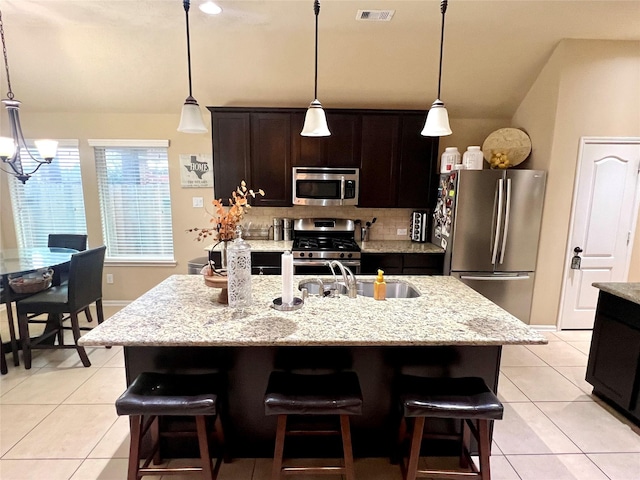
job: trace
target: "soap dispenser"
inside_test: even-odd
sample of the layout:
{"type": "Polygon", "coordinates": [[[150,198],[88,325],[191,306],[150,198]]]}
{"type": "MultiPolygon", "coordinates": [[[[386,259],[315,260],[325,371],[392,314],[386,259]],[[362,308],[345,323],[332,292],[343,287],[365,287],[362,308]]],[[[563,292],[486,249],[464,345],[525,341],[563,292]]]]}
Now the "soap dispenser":
{"type": "Polygon", "coordinates": [[[377,276],[374,282],[374,300],[386,300],[386,283],[383,276],[384,271],[378,268],[377,276]]]}

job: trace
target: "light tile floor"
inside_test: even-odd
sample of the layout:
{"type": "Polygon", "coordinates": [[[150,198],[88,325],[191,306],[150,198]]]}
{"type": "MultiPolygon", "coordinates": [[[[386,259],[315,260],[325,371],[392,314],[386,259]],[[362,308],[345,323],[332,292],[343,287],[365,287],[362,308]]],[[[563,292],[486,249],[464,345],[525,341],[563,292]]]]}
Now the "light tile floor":
{"type": "MultiPolygon", "coordinates": [[[[504,346],[498,396],[505,405],[505,418],[495,423],[492,463],[493,480],[640,480],[640,429],[597,398],[591,395],[591,387],[584,379],[591,332],[545,332],[550,344],[544,346],[504,346]]],[[[0,479],[5,480],[125,480],[128,449],[128,423],[126,418],[117,418],[113,402],[124,389],[125,382],[122,349],[88,348],[93,367],[83,368],[74,350],[35,352],[33,368],[26,372],[21,365],[0,378],[0,479]]],[[[222,466],[220,480],[268,480],[270,473],[270,459],[238,459],[222,466]]],[[[398,468],[383,458],[356,459],[356,478],[366,480],[401,480],[398,468]]],[[[178,480],[184,477],[163,477],[178,480]]]]}

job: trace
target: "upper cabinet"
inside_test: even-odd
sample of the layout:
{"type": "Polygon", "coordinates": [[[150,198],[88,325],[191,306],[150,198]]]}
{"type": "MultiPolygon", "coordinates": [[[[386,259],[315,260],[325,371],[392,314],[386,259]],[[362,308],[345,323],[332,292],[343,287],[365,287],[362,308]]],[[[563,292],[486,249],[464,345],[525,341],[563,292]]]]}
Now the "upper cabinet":
{"type": "Polygon", "coordinates": [[[340,111],[326,110],[327,122],[331,133],[330,137],[304,137],[300,135],[304,122],[305,112],[301,112],[292,114],[292,134],[291,138],[292,154],[292,165],[306,167],[360,167],[361,114],[353,113],[341,113],[340,111]]]}
{"type": "Polygon", "coordinates": [[[209,107],[212,117],[212,130],[215,196],[225,200],[243,178],[251,188],[264,188],[266,195],[255,200],[254,206],[291,206],[291,166],[322,167],[361,167],[359,207],[381,207],[431,208],[435,197],[438,177],[437,170],[438,139],[419,136],[427,112],[411,111],[326,109],[331,137],[304,137],[300,135],[306,109],[232,107],[209,107]]]}

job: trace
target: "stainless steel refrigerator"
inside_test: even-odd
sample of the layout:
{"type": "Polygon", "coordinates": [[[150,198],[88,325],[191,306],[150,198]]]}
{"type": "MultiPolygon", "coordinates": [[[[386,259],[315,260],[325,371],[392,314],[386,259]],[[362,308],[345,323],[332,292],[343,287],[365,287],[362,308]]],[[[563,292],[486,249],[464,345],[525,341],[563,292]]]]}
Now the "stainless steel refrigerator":
{"type": "Polygon", "coordinates": [[[524,322],[529,323],[546,177],[545,171],[529,170],[461,170],[441,175],[430,241],[445,248],[444,275],[453,275],[524,322]]]}

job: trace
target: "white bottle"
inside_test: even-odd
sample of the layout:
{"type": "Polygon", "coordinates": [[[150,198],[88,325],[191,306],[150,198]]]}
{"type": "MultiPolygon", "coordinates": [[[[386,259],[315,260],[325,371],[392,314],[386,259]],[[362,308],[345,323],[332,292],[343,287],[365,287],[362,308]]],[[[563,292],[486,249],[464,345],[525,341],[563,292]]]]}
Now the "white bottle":
{"type": "Polygon", "coordinates": [[[460,153],[456,147],[446,147],[446,148],[441,157],[441,173],[449,173],[456,170],[456,165],[461,163],[461,157],[460,153]]]}
{"type": "Polygon", "coordinates": [[[250,306],[252,302],[251,281],[251,249],[249,244],[242,239],[240,226],[236,232],[236,238],[228,249],[228,303],[230,307],[246,307],[250,306]]]}
{"type": "Polygon", "coordinates": [[[469,146],[465,152],[463,156],[462,161],[463,169],[468,170],[483,170],[483,162],[484,158],[479,146],[469,146]]]}

